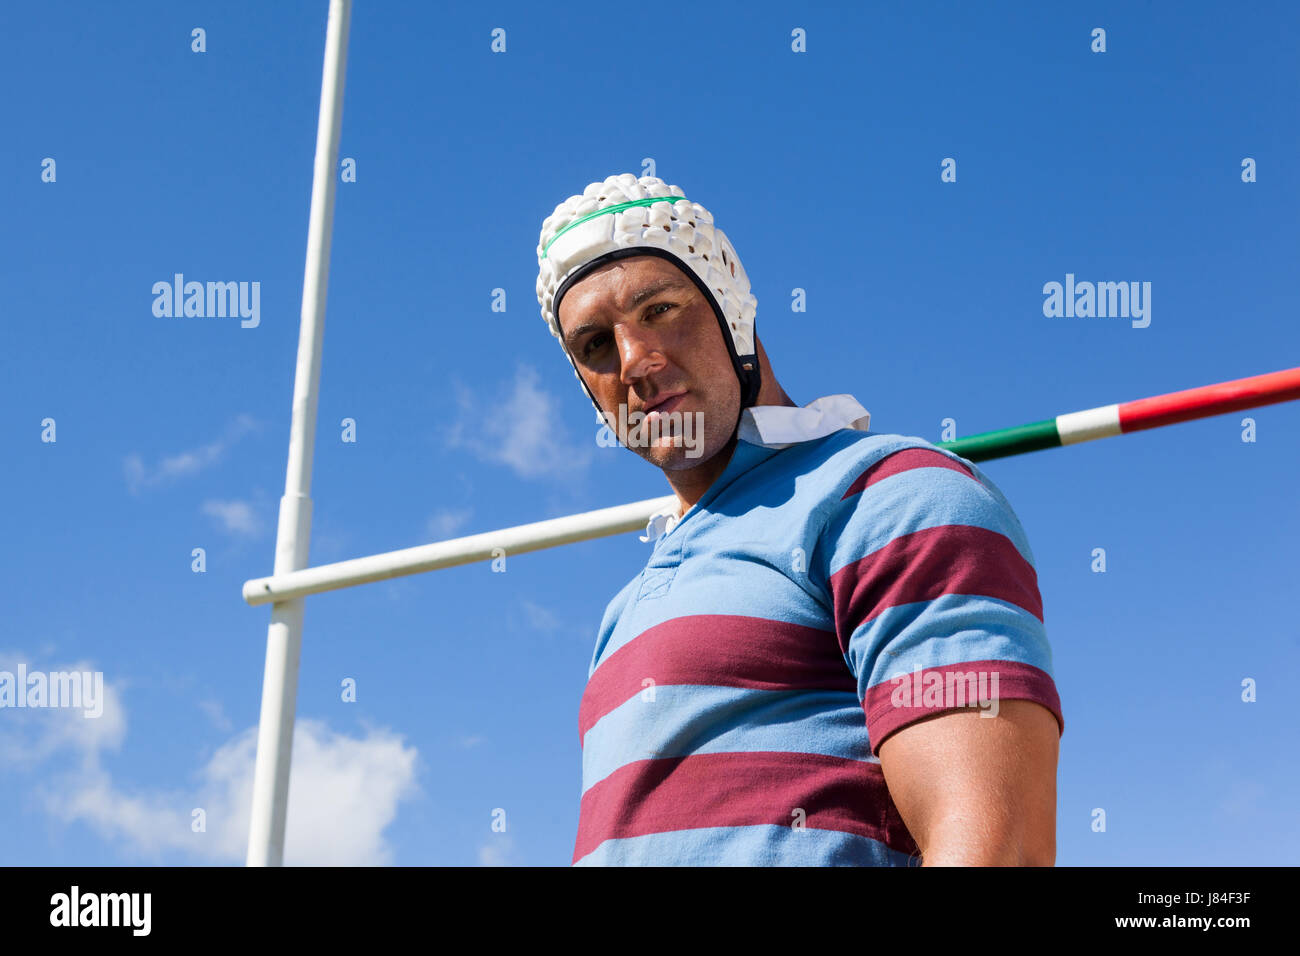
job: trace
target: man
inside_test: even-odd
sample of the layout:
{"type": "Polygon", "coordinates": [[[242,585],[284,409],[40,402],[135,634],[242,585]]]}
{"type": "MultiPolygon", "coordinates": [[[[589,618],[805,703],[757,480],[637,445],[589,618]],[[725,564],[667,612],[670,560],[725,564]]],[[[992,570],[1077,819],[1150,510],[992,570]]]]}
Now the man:
{"type": "Polygon", "coordinates": [[[654,542],[646,568],[607,605],[580,708],[583,790],[573,864],[818,865],[1052,865],[1055,858],[1055,776],[1062,721],[1031,550],[1022,527],[1003,495],[974,465],[921,439],[868,432],[869,414],[849,395],[830,395],[801,408],[784,392],[754,331],[756,301],[734,248],[707,210],[658,178],[623,174],[590,185],[544,220],[539,247],[538,302],[588,396],[621,443],[664,471],[679,506],[651,519],[645,540],[654,542]]]}

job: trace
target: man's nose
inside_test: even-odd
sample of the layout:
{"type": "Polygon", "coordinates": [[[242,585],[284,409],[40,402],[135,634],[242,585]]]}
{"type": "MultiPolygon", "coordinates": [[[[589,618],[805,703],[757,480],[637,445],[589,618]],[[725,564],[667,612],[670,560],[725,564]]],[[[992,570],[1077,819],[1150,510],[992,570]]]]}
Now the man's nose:
{"type": "Polygon", "coordinates": [[[654,332],[619,322],[614,333],[619,352],[621,365],[621,381],[630,385],[634,381],[662,368],[666,363],[659,338],[654,332]]]}

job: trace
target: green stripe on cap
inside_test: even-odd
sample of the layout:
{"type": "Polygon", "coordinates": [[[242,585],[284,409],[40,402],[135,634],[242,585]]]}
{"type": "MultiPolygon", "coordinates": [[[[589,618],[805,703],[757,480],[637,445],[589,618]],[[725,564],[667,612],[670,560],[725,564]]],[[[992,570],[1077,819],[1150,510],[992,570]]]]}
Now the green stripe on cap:
{"type": "Polygon", "coordinates": [[[684,196],[668,196],[666,197],[657,197],[635,200],[599,209],[576,220],[559,231],[547,244],[543,251],[542,258],[547,258],[549,248],[557,239],[568,231],[594,218],[602,215],[616,213],[632,207],[645,206],[658,202],[669,201],[667,202],[688,201],[684,196]]]}

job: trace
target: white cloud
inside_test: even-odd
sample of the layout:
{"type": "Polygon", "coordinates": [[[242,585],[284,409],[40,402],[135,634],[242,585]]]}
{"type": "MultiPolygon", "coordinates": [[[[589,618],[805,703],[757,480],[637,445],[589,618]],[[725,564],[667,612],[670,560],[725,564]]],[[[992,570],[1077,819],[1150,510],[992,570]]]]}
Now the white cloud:
{"type": "Polygon", "coordinates": [[[459,738],[457,742],[459,746],[465,749],[470,749],[486,741],[486,736],[476,734],[472,734],[459,738]]]}
{"type": "Polygon", "coordinates": [[[480,866],[488,867],[509,866],[518,865],[514,856],[514,845],[510,837],[504,833],[496,833],[478,848],[478,858],[480,866]]]}
{"type": "MultiPolygon", "coordinates": [[[[331,731],[322,721],[299,719],[295,725],[284,857],[285,865],[391,865],[394,851],[382,833],[395,820],[398,803],[413,794],[417,750],[391,731],[371,729],[365,737],[355,738],[331,731]]],[[[97,766],[65,779],[61,790],[45,787],[45,809],[66,822],[83,821],[104,837],[150,858],[167,851],[180,851],[211,862],[242,863],[246,858],[257,735],[256,727],[243,731],[219,748],[199,773],[199,785],[185,790],[129,792],[115,784],[106,770],[97,766]],[[192,832],[193,809],[205,811],[206,832],[192,832]]]]}
{"type": "MultiPolygon", "coordinates": [[[[32,787],[48,814],[67,823],[81,822],[130,853],[147,858],[178,852],[203,862],[240,864],[246,859],[257,730],[251,727],[225,741],[198,772],[193,785],[168,789],[132,788],[114,780],[101,757],[123,747],[128,724],[120,690],[105,680],[102,717],[86,720],[79,709],[5,709],[0,725],[0,761],[9,772],[39,772],[41,780],[32,787]],[[206,832],[192,831],[193,809],[205,811],[206,832]]],[[[414,795],[417,749],[390,730],[370,728],[359,738],[336,733],[321,721],[300,718],[295,725],[284,863],[288,865],[390,865],[394,850],[384,835],[402,801],[414,795]]],[[[22,654],[0,654],[0,669],[13,671],[22,654]]],[[[80,663],[64,670],[95,670],[90,664],[80,663]]],[[[199,706],[212,710],[212,701],[199,706]]]]}
{"type": "Polygon", "coordinates": [[[533,628],[544,633],[552,633],[560,629],[562,625],[560,619],[550,610],[524,598],[521,602],[530,624],[533,628]]]}
{"type": "Polygon", "coordinates": [[[134,494],[145,488],[156,486],[179,478],[191,476],[220,461],[229,449],[244,436],[258,427],[256,420],[247,415],[239,415],[226,429],[221,437],[214,441],[196,448],[165,456],[152,468],[146,466],[141,456],[133,452],[124,459],[124,474],[130,491],[134,494]]]}
{"type": "Polygon", "coordinates": [[[459,421],[449,430],[447,441],[450,446],[467,448],[483,461],[506,465],[522,478],[569,478],[585,472],[593,458],[595,428],[593,424],[588,447],[565,438],[559,429],[560,417],[557,399],[538,386],[539,374],[532,366],[520,365],[508,393],[481,397],[462,387],[458,388],[459,421]]]}
{"type": "Polygon", "coordinates": [[[233,731],[233,723],[226,715],[220,701],[213,699],[199,700],[196,705],[209,719],[215,728],[223,732],[233,731]]]}
{"type": "MultiPolygon", "coordinates": [[[[6,707],[0,711],[0,764],[13,771],[30,770],[57,755],[63,757],[71,753],[82,767],[97,761],[100,752],[118,750],[125,737],[126,727],[118,689],[109,682],[106,675],[102,687],[101,713],[99,717],[86,717],[84,709],[61,707],[27,708],[6,707]]],[[[35,671],[95,672],[98,668],[84,660],[48,668],[38,665],[22,652],[0,651],[0,670],[17,675],[20,663],[25,665],[29,674],[35,671]]]]}
{"type": "Polygon", "coordinates": [[[223,501],[212,499],[202,503],[201,510],[203,514],[216,518],[224,531],[231,534],[247,537],[256,537],[261,534],[263,524],[250,503],[242,500],[223,501]]]}
{"type": "Polygon", "coordinates": [[[438,511],[427,521],[427,535],[434,541],[446,540],[454,536],[469,520],[473,513],[472,509],[443,509],[438,511]]]}

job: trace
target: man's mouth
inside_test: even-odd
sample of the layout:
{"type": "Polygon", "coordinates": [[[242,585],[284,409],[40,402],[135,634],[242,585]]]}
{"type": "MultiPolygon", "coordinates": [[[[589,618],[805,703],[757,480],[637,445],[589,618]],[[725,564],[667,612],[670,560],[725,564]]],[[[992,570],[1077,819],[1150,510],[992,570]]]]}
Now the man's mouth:
{"type": "Polygon", "coordinates": [[[648,421],[651,416],[656,414],[661,415],[670,413],[683,402],[687,392],[683,391],[676,393],[671,393],[658,399],[652,404],[645,407],[644,411],[648,421]]]}

